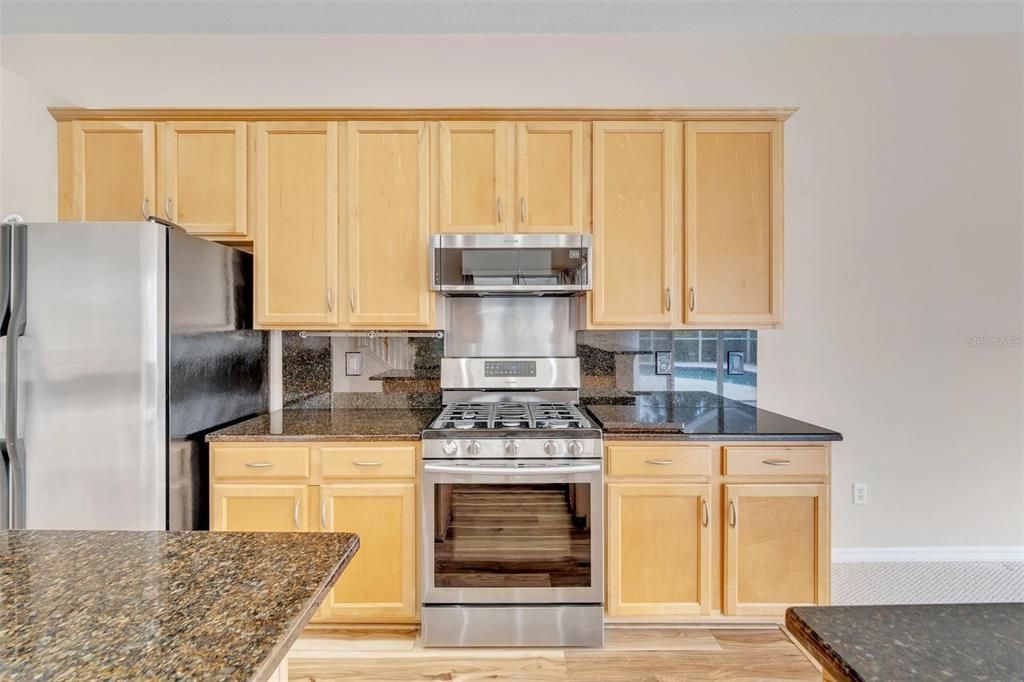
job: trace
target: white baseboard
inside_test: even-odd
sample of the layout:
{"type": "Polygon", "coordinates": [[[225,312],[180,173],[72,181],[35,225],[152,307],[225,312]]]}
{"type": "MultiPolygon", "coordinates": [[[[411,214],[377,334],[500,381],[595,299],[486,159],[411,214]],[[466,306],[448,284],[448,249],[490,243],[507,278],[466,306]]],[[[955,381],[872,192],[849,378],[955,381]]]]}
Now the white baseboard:
{"type": "Polygon", "coordinates": [[[1024,561],[1024,546],[963,546],[959,547],[893,547],[871,548],[832,548],[832,563],[914,562],[969,562],[982,561],[1011,562],[1024,561]]]}

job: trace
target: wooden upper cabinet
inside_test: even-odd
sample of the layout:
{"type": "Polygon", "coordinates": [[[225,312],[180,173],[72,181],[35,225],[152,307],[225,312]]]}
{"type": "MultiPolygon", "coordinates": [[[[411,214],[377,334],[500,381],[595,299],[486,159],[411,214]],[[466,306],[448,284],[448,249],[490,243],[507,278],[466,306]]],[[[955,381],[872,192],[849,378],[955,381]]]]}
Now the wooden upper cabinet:
{"type": "Polygon", "coordinates": [[[513,158],[509,151],[514,131],[513,125],[502,122],[441,122],[439,126],[440,206],[440,233],[507,233],[515,222],[511,187],[513,158]]]}
{"type": "Polygon", "coordinates": [[[345,305],[349,306],[348,319],[353,325],[382,326],[425,326],[431,323],[428,265],[428,246],[430,227],[430,187],[429,126],[424,122],[349,122],[347,126],[347,215],[345,238],[347,254],[347,289],[345,305]]]}
{"type": "Polygon", "coordinates": [[[666,327],[681,319],[674,264],[674,249],[681,233],[680,213],[681,171],[680,124],[673,122],[600,122],[594,124],[593,176],[594,180],[594,284],[590,324],[594,326],[666,327]]]}
{"type": "Polygon", "coordinates": [[[780,324],[782,299],[782,122],[692,122],[686,124],[686,176],[685,263],[686,323],[703,325],[762,326],[780,324]]]}
{"type": "Polygon", "coordinates": [[[725,550],[724,555],[725,615],[758,616],[781,616],[790,605],[829,604],[830,560],[828,486],[823,484],[729,484],[725,487],[725,550]]]}
{"type": "Polygon", "coordinates": [[[584,204],[586,170],[584,163],[585,130],[587,124],[578,122],[531,122],[518,124],[516,138],[517,195],[514,210],[517,232],[542,233],[586,232],[584,204]]]}
{"type": "Polygon", "coordinates": [[[59,143],[61,157],[59,216],[60,220],[81,221],[140,221],[157,212],[155,172],[156,168],[155,123],[140,121],[110,122],[100,121],[72,121],[61,131],[59,143]]]}
{"type": "Polygon", "coordinates": [[[254,166],[256,317],[260,326],[328,326],[337,324],[339,303],[336,290],[338,279],[338,124],[331,122],[268,122],[252,124],[255,145],[254,166]]]}
{"type": "Polygon", "coordinates": [[[615,483],[607,483],[608,527],[607,567],[607,611],[609,616],[676,616],[709,614],[711,604],[711,535],[710,486],[669,483],[615,483]]]}
{"type": "Polygon", "coordinates": [[[160,124],[158,130],[160,157],[158,178],[159,192],[157,212],[195,235],[229,239],[245,239],[248,233],[247,218],[247,130],[245,122],[170,122],[160,124]]]}

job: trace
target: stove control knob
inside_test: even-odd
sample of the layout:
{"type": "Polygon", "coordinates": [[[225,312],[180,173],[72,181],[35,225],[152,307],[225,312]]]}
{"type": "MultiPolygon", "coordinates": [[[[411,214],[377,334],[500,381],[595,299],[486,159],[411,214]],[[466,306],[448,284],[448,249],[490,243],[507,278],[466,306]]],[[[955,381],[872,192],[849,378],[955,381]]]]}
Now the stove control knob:
{"type": "Polygon", "coordinates": [[[579,440],[570,441],[567,447],[569,454],[573,456],[580,456],[583,452],[583,445],[579,440]]]}
{"type": "Polygon", "coordinates": [[[456,442],[451,440],[447,440],[442,447],[442,452],[447,456],[452,456],[456,454],[458,450],[458,446],[456,442]]]}
{"type": "Polygon", "coordinates": [[[505,451],[507,455],[511,457],[516,457],[518,454],[520,449],[519,442],[512,440],[505,443],[505,451]]]}
{"type": "Polygon", "coordinates": [[[555,456],[559,453],[559,448],[558,443],[554,441],[549,440],[544,443],[543,447],[543,451],[549,456],[555,456]]]}
{"type": "Polygon", "coordinates": [[[467,452],[470,456],[476,456],[480,454],[481,450],[481,444],[477,441],[474,440],[469,443],[466,448],[467,452]]]}

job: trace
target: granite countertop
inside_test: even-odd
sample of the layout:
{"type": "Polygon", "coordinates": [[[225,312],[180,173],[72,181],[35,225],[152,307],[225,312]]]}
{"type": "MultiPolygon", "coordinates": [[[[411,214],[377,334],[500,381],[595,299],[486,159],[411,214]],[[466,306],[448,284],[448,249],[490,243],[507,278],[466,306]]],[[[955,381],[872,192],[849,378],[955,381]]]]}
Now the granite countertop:
{"type": "Polygon", "coordinates": [[[586,404],[587,409],[604,432],[606,440],[712,440],[835,441],[843,439],[840,433],[707,392],[689,391],[685,392],[636,393],[628,404],[586,404]]]}
{"type": "Polygon", "coordinates": [[[787,609],[786,627],[836,680],[870,681],[911,680],[1005,681],[1024,679],[1024,603],[996,604],[798,607],[787,609]]]}
{"type": "Polygon", "coordinates": [[[276,668],[359,547],[358,537],[348,533],[228,533],[141,531],[1,531],[0,536],[0,678],[67,679],[266,679],[276,668]]]}
{"type": "Polygon", "coordinates": [[[210,442],[227,441],[311,441],[315,440],[332,441],[354,441],[419,440],[421,431],[438,415],[439,409],[359,408],[336,408],[332,409],[285,409],[258,416],[211,433],[205,439],[210,442]]]}

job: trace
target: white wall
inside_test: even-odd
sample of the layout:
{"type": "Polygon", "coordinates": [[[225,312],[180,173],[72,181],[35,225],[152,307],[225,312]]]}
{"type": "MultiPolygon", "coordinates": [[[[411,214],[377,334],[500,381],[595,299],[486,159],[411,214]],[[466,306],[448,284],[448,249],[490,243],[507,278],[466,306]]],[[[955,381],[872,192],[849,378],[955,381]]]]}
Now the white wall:
{"type": "Polygon", "coordinates": [[[57,218],[56,127],[54,121],[44,112],[47,106],[60,101],[56,98],[47,96],[39,87],[0,65],[0,219],[16,212],[29,221],[53,221],[57,218]]]}
{"type": "MultiPolygon", "coordinates": [[[[92,106],[543,106],[794,105],[801,108],[786,126],[786,244],[785,329],[760,334],[760,406],[841,430],[847,439],[834,447],[833,545],[837,547],[1024,546],[1024,355],[1020,344],[976,347],[969,340],[976,335],[1022,336],[1022,51],[1016,36],[488,36],[7,36],[1,54],[6,68],[76,104],[92,106]],[[851,483],[869,483],[869,505],[851,505],[851,483]]],[[[42,214],[55,204],[53,128],[36,101],[14,117],[4,103],[3,133],[31,153],[28,184],[5,173],[3,209],[42,214]]]]}

